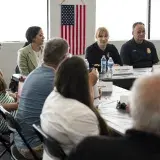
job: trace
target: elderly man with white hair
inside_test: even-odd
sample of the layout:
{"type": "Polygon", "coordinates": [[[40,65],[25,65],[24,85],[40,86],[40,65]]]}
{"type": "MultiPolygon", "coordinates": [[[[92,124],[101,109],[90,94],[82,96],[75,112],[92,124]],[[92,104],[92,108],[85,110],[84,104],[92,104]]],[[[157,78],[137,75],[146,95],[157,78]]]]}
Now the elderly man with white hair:
{"type": "Polygon", "coordinates": [[[130,113],[132,117],[133,121],[133,125],[132,129],[127,130],[125,135],[119,138],[99,137],[100,136],[89,137],[85,139],[70,153],[69,160],[118,160],[116,159],[125,160],[138,160],[136,159],[145,160],[160,160],[160,97],[159,99],[160,91],[160,74],[153,74],[155,75],[146,76],[136,80],[132,88],[130,98],[130,113]]]}

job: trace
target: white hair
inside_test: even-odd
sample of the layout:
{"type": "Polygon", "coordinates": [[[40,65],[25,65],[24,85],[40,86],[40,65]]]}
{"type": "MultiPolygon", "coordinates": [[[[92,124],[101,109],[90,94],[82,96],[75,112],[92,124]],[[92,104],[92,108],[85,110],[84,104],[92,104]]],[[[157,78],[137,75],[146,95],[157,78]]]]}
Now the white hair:
{"type": "Polygon", "coordinates": [[[130,101],[130,112],[133,119],[134,126],[133,127],[141,130],[158,134],[160,134],[160,90],[160,74],[154,74],[152,75],[143,77],[136,80],[131,90],[130,101]]]}

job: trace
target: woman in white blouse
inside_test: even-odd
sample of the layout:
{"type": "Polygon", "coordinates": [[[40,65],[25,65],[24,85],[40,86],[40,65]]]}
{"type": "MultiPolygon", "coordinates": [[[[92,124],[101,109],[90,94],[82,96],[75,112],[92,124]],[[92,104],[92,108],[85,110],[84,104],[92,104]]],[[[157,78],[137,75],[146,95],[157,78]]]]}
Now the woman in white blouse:
{"type": "MultiPolygon", "coordinates": [[[[82,58],[78,57],[73,57],[68,59],[67,59],[60,65],[56,74],[55,83],[55,89],[51,93],[46,100],[42,110],[41,119],[41,126],[44,132],[48,135],[55,138],[59,142],[63,149],[66,154],[68,154],[72,148],[86,136],[96,135],[100,134],[101,135],[108,135],[107,127],[104,121],[94,107],[91,99],[89,85],[88,72],[84,62],[82,58]]],[[[55,159],[54,157],[50,157],[44,150],[43,160],[48,160],[55,159]]]]}
{"type": "Polygon", "coordinates": [[[26,76],[37,67],[41,65],[42,63],[42,54],[43,50],[42,46],[44,41],[44,37],[43,32],[41,28],[37,26],[31,26],[33,27],[29,27],[26,32],[26,37],[27,41],[23,47],[18,52],[17,65],[18,63],[19,70],[21,74],[26,76]]]}

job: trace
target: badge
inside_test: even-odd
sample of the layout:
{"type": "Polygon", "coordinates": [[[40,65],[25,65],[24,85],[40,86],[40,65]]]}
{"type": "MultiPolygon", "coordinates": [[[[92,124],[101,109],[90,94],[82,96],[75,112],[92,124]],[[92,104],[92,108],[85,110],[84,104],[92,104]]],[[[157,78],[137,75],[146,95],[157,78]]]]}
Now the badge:
{"type": "Polygon", "coordinates": [[[150,48],[147,48],[147,53],[150,54],[151,52],[150,48]]]}

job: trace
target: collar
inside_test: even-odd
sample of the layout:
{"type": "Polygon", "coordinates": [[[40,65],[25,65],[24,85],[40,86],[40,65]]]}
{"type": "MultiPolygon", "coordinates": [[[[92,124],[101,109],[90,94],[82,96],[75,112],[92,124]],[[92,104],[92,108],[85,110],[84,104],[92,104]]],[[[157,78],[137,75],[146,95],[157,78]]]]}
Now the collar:
{"type": "Polygon", "coordinates": [[[94,44],[96,47],[97,48],[102,51],[104,52],[107,48],[108,43],[106,46],[104,50],[103,50],[99,47],[98,42],[95,42],[94,44]]]}
{"type": "Polygon", "coordinates": [[[55,72],[57,70],[52,67],[44,63],[42,63],[41,66],[46,67],[51,69],[55,72]]]}
{"type": "Polygon", "coordinates": [[[136,42],[134,38],[131,39],[132,43],[133,43],[137,45],[141,45],[145,43],[145,40],[143,40],[143,42],[141,44],[137,43],[136,42]]]}

